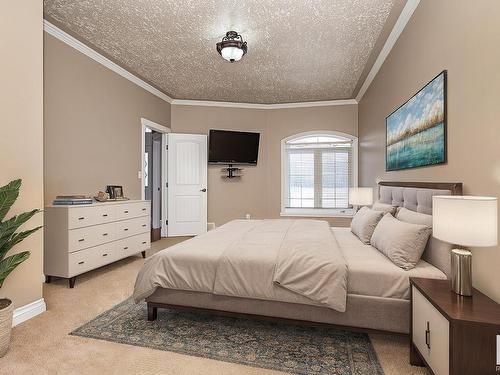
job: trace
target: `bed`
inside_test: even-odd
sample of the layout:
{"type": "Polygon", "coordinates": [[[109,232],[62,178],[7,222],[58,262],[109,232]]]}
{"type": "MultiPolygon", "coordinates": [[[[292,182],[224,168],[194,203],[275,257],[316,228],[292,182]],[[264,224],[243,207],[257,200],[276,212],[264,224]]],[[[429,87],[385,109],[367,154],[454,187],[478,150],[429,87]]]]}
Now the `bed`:
{"type": "MultiPolygon", "coordinates": [[[[134,299],[138,302],[145,299],[148,306],[148,320],[156,320],[158,308],[182,308],[212,310],[219,312],[321,323],[408,334],[410,317],[409,277],[422,277],[446,279],[450,274],[449,248],[427,250],[415,268],[406,271],[398,267],[371,245],[365,245],[347,228],[329,227],[326,222],[317,220],[276,220],[235,220],[216,229],[159,252],[148,259],[139,273],[134,290],[134,299]]],[[[380,182],[378,192],[380,202],[431,215],[433,195],[460,195],[462,191],[461,183],[434,183],[380,182]]]]}

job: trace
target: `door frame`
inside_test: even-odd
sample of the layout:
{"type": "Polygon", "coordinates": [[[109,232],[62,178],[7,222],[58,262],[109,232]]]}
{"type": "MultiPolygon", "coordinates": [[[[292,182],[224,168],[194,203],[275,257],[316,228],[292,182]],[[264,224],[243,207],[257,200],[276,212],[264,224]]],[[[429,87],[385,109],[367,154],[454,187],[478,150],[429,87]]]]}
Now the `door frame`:
{"type": "Polygon", "coordinates": [[[167,160],[168,162],[167,142],[166,135],[171,132],[172,129],[149,120],[145,118],[141,118],[141,168],[140,172],[141,188],[141,200],[145,200],[145,181],[144,177],[145,173],[144,167],[145,165],[145,137],[146,127],[157,132],[162,133],[162,138],[161,147],[162,153],[161,157],[162,161],[162,174],[161,179],[162,191],[161,196],[162,204],[161,227],[161,237],[168,237],[168,232],[166,223],[168,212],[168,198],[166,188],[167,190],[167,160]]]}

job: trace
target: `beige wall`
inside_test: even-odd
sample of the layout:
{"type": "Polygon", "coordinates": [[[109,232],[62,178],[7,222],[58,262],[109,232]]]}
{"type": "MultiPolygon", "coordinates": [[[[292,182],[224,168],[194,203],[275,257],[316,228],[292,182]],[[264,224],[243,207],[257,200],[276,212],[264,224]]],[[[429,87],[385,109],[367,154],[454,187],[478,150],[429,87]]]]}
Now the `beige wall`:
{"type": "Polygon", "coordinates": [[[58,194],[85,194],[92,195],[109,184],[123,185],[125,196],[137,199],[141,197],[141,185],[138,176],[141,160],[141,127],[140,118],[143,117],[168,127],[170,123],[170,104],[153,95],[55,38],[45,33],[44,67],[44,136],[45,148],[44,157],[45,203],[50,203],[58,194]]]}
{"type": "MultiPolygon", "coordinates": [[[[359,105],[360,167],[360,182],[364,185],[374,185],[377,178],[401,181],[463,181],[466,194],[500,196],[500,127],[499,123],[500,115],[499,95],[500,89],[500,75],[498,71],[500,64],[500,24],[498,16],[500,12],[500,2],[493,0],[474,2],[450,0],[442,1],[423,0],[420,4],[386,61],[359,105]],[[385,173],[384,145],[385,141],[385,117],[410,97],[443,69],[448,69],[448,164],[396,172],[385,173]]],[[[500,303],[500,248],[474,249],[474,285],[500,303]]]]}
{"type": "MultiPolygon", "coordinates": [[[[1,115],[0,134],[0,185],[4,185],[13,179],[22,178],[23,184],[20,197],[9,214],[16,214],[36,208],[43,208],[43,47],[42,2],[36,0],[22,1],[8,0],[2,7],[0,14],[0,50],[3,51],[0,61],[0,111],[1,115]]],[[[31,257],[18,267],[6,280],[0,292],[0,296],[12,299],[16,307],[22,306],[42,298],[42,285],[43,233],[39,231],[14,248],[13,253],[30,249],[31,257]]],[[[39,214],[23,227],[26,229],[43,224],[43,215],[39,214]]]]}
{"type": "MultiPolygon", "coordinates": [[[[281,158],[280,151],[281,139],[297,133],[316,130],[337,130],[357,136],[357,105],[267,110],[234,108],[173,105],[171,118],[172,130],[178,132],[207,134],[210,128],[261,132],[261,137],[258,166],[244,168],[243,178],[231,180],[221,178],[220,166],[209,166],[208,181],[208,220],[219,225],[236,218],[244,218],[247,212],[255,218],[278,217],[280,213],[281,177],[281,158]]],[[[348,221],[339,219],[331,221],[341,225],[348,221]]]]}

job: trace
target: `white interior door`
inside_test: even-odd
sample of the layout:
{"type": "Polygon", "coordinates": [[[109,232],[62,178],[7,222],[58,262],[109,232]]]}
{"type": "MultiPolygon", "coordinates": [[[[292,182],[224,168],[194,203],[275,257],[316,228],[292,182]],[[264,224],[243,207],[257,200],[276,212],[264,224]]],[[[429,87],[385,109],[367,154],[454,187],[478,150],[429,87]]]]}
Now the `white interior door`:
{"type": "Polygon", "coordinates": [[[179,134],[169,133],[168,138],[168,236],[180,236],[195,235],[206,232],[207,228],[207,136],[194,134],[179,134]]]}

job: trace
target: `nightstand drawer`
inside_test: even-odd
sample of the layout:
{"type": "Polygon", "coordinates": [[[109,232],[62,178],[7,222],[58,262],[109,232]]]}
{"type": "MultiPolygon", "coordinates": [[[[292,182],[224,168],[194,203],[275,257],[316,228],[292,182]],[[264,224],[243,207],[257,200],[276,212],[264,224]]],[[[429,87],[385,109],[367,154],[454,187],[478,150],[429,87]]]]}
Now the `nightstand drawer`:
{"type": "Polygon", "coordinates": [[[412,285],[412,312],[413,316],[412,331],[412,339],[414,344],[418,349],[420,353],[436,375],[449,375],[449,321],[412,285]]]}

